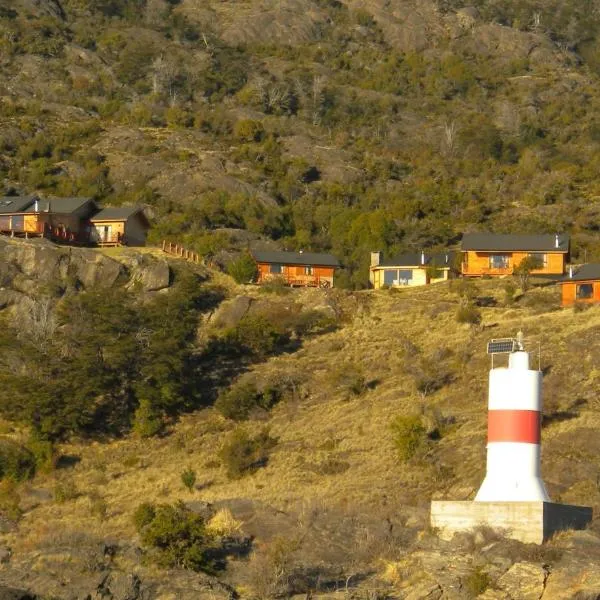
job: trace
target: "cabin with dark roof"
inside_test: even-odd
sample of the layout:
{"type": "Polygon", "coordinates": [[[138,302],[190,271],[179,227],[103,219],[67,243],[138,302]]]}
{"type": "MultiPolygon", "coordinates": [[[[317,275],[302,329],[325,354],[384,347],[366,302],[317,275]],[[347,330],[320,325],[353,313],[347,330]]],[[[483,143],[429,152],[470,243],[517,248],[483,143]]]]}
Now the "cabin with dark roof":
{"type": "Polygon", "coordinates": [[[87,239],[87,231],[86,222],[90,215],[98,209],[92,198],[62,198],[40,199],[37,195],[28,196],[0,198],[0,233],[14,237],[46,237],[56,241],[75,243],[84,243],[87,239]]]}
{"type": "Polygon", "coordinates": [[[334,286],[334,278],[335,270],[340,267],[338,259],[329,254],[312,253],[308,252],[260,251],[253,251],[252,255],[257,264],[258,276],[257,282],[260,284],[275,279],[283,280],[287,285],[294,287],[313,287],[330,288],[334,286]]]}
{"type": "Polygon", "coordinates": [[[462,257],[461,272],[463,276],[502,276],[511,275],[521,262],[528,258],[534,258],[538,266],[530,271],[534,275],[564,275],[570,252],[570,239],[568,235],[560,234],[525,235],[513,234],[469,233],[463,236],[461,245],[462,257]]]}
{"type": "Polygon", "coordinates": [[[419,253],[405,253],[386,260],[382,259],[382,252],[371,252],[371,261],[369,277],[371,287],[375,289],[386,287],[421,286],[448,280],[453,274],[452,266],[454,257],[450,251],[432,254],[423,251],[419,253]]]}
{"type": "Polygon", "coordinates": [[[141,207],[137,206],[105,207],[88,219],[91,223],[90,232],[90,242],[102,246],[116,246],[120,245],[137,246],[145,246],[149,223],[141,207]]]}
{"type": "Polygon", "coordinates": [[[561,306],[566,307],[581,303],[584,304],[591,304],[600,302],[600,263],[589,263],[576,267],[570,267],[568,275],[558,282],[561,287],[561,306]]]}
{"type": "Polygon", "coordinates": [[[35,195],[29,196],[7,197],[0,198],[0,235],[29,238],[34,237],[44,237],[56,242],[87,245],[144,245],[149,225],[141,207],[129,206],[99,208],[92,198],[79,197],[42,199],[35,195]]]}

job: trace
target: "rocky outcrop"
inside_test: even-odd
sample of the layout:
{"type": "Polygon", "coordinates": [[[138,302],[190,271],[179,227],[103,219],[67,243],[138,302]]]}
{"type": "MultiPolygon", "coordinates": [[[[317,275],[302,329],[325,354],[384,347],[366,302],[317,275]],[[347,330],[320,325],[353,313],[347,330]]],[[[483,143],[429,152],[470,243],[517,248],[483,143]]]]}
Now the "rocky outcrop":
{"type": "Polygon", "coordinates": [[[0,309],[16,304],[24,297],[35,298],[42,296],[57,296],[67,288],[88,289],[106,289],[123,284],[129,289],[150,292],[156,291],[169,287],[171,280],[171,273],[168,262],[164,259],[145,254],[137,253],[133,250],[125,253],[116,260],[92,249],[57,246],[45,240],[14,240],[0,239],[0,309]]]}

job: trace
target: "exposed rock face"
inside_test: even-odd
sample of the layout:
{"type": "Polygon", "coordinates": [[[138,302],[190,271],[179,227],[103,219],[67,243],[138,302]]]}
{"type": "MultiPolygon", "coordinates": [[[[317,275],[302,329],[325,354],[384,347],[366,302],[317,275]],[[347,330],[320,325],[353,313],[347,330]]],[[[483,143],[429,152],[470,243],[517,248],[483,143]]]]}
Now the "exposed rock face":
{"type": "Polygon", "coordinates": [[[35,298],[40,296],[51,295],[53,290],[75,286],[85,289],[108,289],[117,285],[125,284],[127,288],[140,289],[147,292],[156,291],[169,287],[171,280],[170,267],[165,259],[139,254],[124,255],[120,262],[91,249],[57,246],[45,240],[15,241],[0,239],[0,309],[16,304],[25,297],[35,298]]]}

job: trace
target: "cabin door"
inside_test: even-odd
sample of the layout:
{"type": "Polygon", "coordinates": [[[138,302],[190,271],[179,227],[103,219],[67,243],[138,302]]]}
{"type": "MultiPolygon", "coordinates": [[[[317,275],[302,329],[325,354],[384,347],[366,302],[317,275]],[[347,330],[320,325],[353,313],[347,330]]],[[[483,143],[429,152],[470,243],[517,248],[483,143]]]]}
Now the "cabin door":
{"type": "Polygon", "coordinates": [[[112,234],[112,226],[106,224],[103,228],[102,238],[104,242],[107,242],[111,240],[112,234]]]}

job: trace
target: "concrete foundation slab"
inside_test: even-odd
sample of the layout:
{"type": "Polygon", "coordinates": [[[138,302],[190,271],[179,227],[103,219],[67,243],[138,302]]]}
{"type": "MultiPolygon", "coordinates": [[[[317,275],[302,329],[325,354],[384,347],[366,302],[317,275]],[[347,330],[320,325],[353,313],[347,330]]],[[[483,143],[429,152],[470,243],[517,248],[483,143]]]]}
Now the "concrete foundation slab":
{"type": "Polygon", "coordinates": [[[451,539],[454,533],[467,531],[480,526],[486,526],[499,530],[508,537],[527,543],[541,543],[559,531],[571,529],[584,529],[592,518],[592,508],[546,502],[482,502],[460,501],[431,501],[431,526],[439,530],[440,536],[444,539],[451,539]]]}

